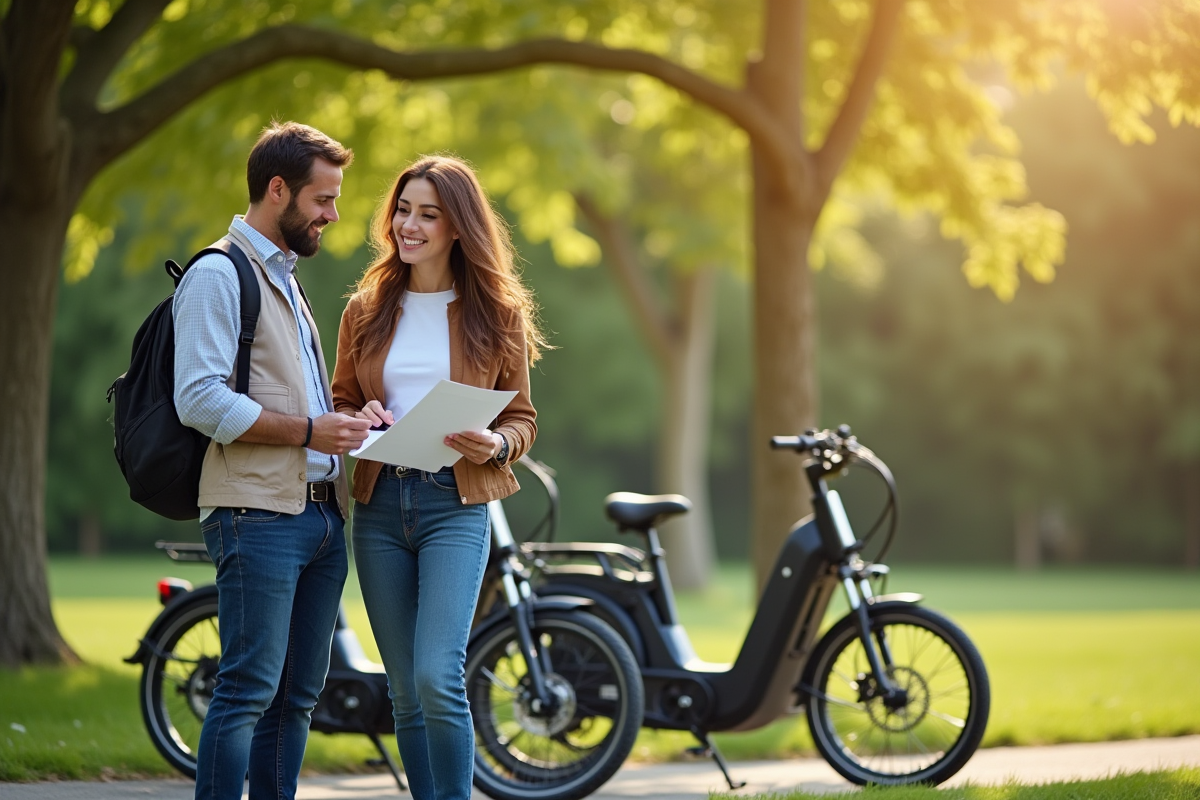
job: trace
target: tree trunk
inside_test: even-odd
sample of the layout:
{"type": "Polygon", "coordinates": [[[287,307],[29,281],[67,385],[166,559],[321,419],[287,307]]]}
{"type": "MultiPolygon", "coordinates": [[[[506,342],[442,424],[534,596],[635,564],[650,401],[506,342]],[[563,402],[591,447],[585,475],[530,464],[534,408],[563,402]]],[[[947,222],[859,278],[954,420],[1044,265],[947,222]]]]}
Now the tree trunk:
{"type": "Polygon", "coordinates": [[[752,442],[753,531],[752,558],[757,586],[761,590],[773,568],[779,552],[793,524],[811,509],[808,485],[802,469],[803,460],[794,453],[770,450],[769,441],[773,435],[794,435],[816,425],[818,402],[815,380],[815,311],[807,255],[813,227],[804,217],[797,202],[771,189],[775,181],[756,153],[755,157],[754,222],[755,267],[753,338],[755,355],[752,442]]]}
{"type": "Polygon", "coordinates": [[[1014,521],[1015,559],[1016,568],[1021,571],[1035,571],[1041,567],[1041,543],[1039,515],[1037,507],[1033,505],[1028,505],[1018,508],[1014,521]]]}
{"type": "Polygon", "coordinates": [[[2,407],[8,419],[0,428],[0,666],[12,668],[29,663],[73,662],[79,660],[60,636],[52,615],[46,572],[46,544],[44,522],[46,442],[52,334],[57,285],[68,213],[56,204],[32,209],[6,199],[0,203],[0,240],[5,243],[4,267],[0,274],[5,290],[0,295],[0,375],[4,375],[2,407]]]}
{"type": "Polygon", "coordinates": [[[696,589],[704,587],[709,581],[715,558],[708,487],[708,449],[710,426],[712,360],[715,334],[714,294],[717,271],[713,268],[704,268],[676,279],[677,309],[681,323],[674,358],[662,371],[664,387],[657,485],[660,491],[683,494],[693,502],[690,514],[672,519],[661,527],[671,580],[677,588],[696,589]]]}
{"type": "Polygon", "coordinates": [[[656,469],[656,492],[684,494],[694,503],[691,513],[671,520],[662,526],[668,569],[679,588],[701,588],[709,581],[714,558],[707,476],[712,364],[715,330],[714,299],[716,268],[705,267],[687,275],[674,274],[674,314],[660,304],[626,223],[602,212],[586,193],[578,193],[575,201],[600,241],[607,264],[657,368],[663,384],[659,447],[656,469]]]}
{"type": "Polygon", "coordinates": [[[0,427],[0,667],[79,660],[60,636],[52,616],[46,572],[46,544],[44,522],[46,441],[52,336],[56,294],[68,218],[80,195],[80,185],[68,180],[72,136],[60,115],[57,90],[61,61],[75,5],[67,0],[15,0],[9,6],[0,31],[0,241],[5,246],[0,271],[0,368],[4,422],[0,427]]]}
{"type": "Polygon", "coordinates": [[[86,559],[93,560],[99,558],[103,549],[103,535],[101,526],[97,515],[89,511],[82,514],[78,521],[78,554],[86,559]]]}
{"type": "Polygon", "coordinates": [[[818,400],[815,377],[815,308],[807,256],[821,202],[812,158],[804,148],[805,130],[801,106],[804,84],[807,4],[790,0],[767,0],[762,59],[748,65],[746,88],[778,122],[793,143],[794,153],[783,163],[760,143],[752,140],[751,154],[753,181],[752,233],[754,268],[753,317],[754,372],[753,420],[751,429],[752,531],[751,556],[759,592],[764,587],[792,525],[810,509],[809,492],[802,469],[802,460],[794,454],[769,450],[770,436],[795,434],[816,424],[818,400]]]}
{"type": "Polygon", "coordinates": [[[1184,545],[1183,562],[1186,569],[1193,570],[1200,570],[1200,461],[1191,461],[1185,465],[1182,471],[1184,486],[1184,545]]]}

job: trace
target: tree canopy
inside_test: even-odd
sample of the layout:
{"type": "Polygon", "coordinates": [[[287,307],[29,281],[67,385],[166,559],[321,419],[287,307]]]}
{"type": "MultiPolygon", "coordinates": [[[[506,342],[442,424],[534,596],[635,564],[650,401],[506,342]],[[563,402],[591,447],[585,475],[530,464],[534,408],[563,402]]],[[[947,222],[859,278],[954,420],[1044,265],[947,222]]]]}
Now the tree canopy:
{"type": "MultiPolygon", "coordinates": [[[[706,6],[673,0],[658,2],[357,2],[338,0],[325,5],[219,0],[6,0],[1,5],[0,233],[15,246],[4,272],[12,289],[0,318],[0,370],[26,389],[0,431],[6,484],[0,494],[0,555],[26,578],[5,582],[34,599],[3,621],[3,662],[48,651],[27,638],[49,619],[39,561],[50,324],[65,235],[70,275],[84,275],[111,231],[132,185],[152,187],[142,210],[156,231],[191,229],[201,241],[214,209],[240,206],[238,168],[254,132],[274,114],[304,118],[360,149],[362,171],[387,175],[414,150],[460,148],[475,159],[534,239],[549,239],[566,262],[594,260],[597,250],[576,223],[569,177],[585,183],[603,210],[635,195],[634,174],[612,169],[613,153],[594,160],[572,144],[522,153],[492,145],[531,134],[499,109],[520,92],[555,98],[543,88],[568,69],[613,74],[592,86],[617,93],[605,109],[594,104],[595,124],[639,125],[644,136],[661,123],[663,147],[691,165],[708,160],[687,128],[660,110],[702,105],[728,130],[730,166],[745,147],[744,194],[751,207],[744,246],[754,276],[755,440],[816,421],[815,320],[807,265],[811,248],[832,259],[863,250],[848,229],[852,214],[822,213],[867,192],[900,209],[932,211],[945,234],[965,244],[964,272],[971,283],[1011,297],[1024,271],[1045,281],[1063,256],[1062,216],[1035,203],[1022,205],[1025,188],[1012,134],[1001,122],[988,90],[1048,82],[1060,64],[1085,72],[1097,103],[1121,136],[1146,138],[1148,113],[1162,107],[1176,124],[1196,121],[1194,8],[1187,0],[1134,4],[1112,0],[983,4],[965,2],[745,0],[706,6]],[[493,82],[494,94],[465,103],[466,77],[506,75],[523,68],[530,86],[493,82]],[[437,82],[418,91],[387,80],[437,82]],[[34,624],[24,608],[40,607],[34,624]]],[[[755,450],[755,554],[761,573],[804,501],[793,495],[799,467],[755,450]]],[[[375,192],[345,199],[346,221],[330,234],[329,247],[345,252],[360,238],[375,192]]],[[[682,264],[692,237],[672,235],[668,212],[645,240],[682,264]]],[[[718,181],[702,179],[697,210],[732,208],[718,181]]],[[[161,246],[151,235],[140,246],[148,253],[161,246]]]]}

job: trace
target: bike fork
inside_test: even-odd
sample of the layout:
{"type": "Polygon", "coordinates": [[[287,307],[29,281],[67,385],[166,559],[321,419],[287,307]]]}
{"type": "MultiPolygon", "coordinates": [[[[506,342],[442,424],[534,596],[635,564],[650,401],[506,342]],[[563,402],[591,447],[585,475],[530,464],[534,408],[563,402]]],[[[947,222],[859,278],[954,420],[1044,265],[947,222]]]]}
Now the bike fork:
{"type": "Polygon", "coordinates": [[[516,628],[520,647],[528,668],[533,691],[533,711],[538,712],[540,706],[549,706],[550,694],[546,686],[545,675],[549,671],[548,654],[540,653],[532,633],[532,615],[531,593],[528,583],[523,580],[518,581],[518,574],[513,565],[516,547],[500,501],[492,501],[488,503],[491,520],[493,542],[503,556],[499,564],[502,586],[510,617],[516,628]]]}
{"type": "Polygon", "coordinates": [[[851,611],[855,615],[856,625],[869,665],[885,701],[896,697],[899,691],[885,668],[885,659],[890,665],[891,655],[881,631],[878,637],[878,647],[876,646],[877,640],[873,635],[868,608],[868,600],[872,596],[869,583],[861,578],[856,582],[853,568],[849,566],[842,566],[839,572],[851,611]]]}

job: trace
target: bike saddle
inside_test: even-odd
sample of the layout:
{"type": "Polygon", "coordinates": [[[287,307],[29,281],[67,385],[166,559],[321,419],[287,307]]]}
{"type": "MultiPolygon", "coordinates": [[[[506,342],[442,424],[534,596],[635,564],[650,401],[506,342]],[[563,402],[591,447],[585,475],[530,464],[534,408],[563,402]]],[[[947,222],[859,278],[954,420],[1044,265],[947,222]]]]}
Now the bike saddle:
{"type": "Polygon", "coordinates": [[[677,494],[661,495],[645,495],[628,492],[617,492],[607,496],[605,500],[605,508],[607,516],[624,528],[630,528],[643,531],[655,526],[663,519],[690,511],[692,503],[685,497],[677,494]]]}

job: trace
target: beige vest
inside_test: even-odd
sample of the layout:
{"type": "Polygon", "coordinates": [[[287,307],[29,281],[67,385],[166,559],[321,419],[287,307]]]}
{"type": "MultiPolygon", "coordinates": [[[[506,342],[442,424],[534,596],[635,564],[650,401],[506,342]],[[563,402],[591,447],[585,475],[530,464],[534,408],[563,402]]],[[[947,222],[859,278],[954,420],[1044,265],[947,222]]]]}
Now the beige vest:
{"type": "MultiPolygon", "coordinates": [[[[238,441],[225,445],[213,441],[205,454],[199,489],[199,507],[255,508],[290,514],[299,514],[307,503],[306,450],[298,446],[255,444],[238,441]]],[[[309,416],[299,341],[292,307],[284,293],[269,280],[267,270],[250,241],[235,229],[226,236],[245,253],[252,264],[260,287],[261,307],[250,359],[249,396],[267,410],[293,416],[309,416]]],[[[316,325],[302,301],[301,307],[311,331],[326,397],[332,409],[328,379],[316,325]]],[[[345,519],[348,509],[348,496],[345,466],[340,456],[336,495],[340,511],[345,519]]],[[[226,383],[233,389],[235,379],[232,374],[226,383]]]]}

